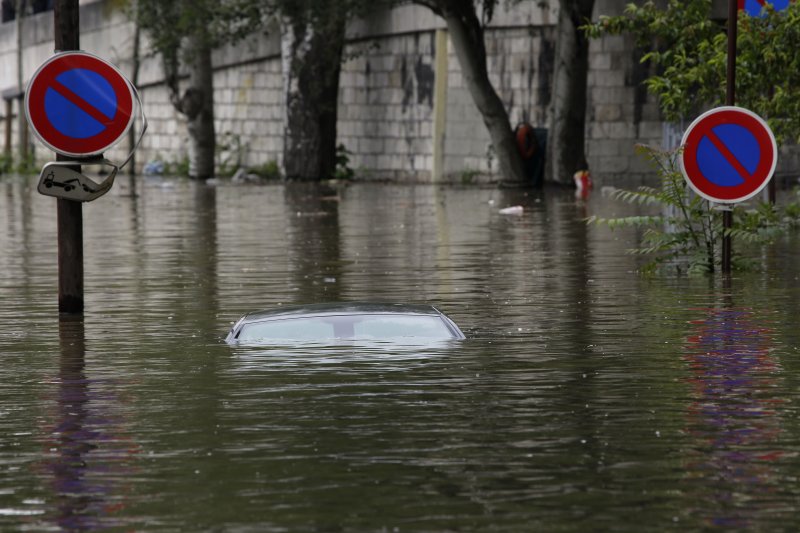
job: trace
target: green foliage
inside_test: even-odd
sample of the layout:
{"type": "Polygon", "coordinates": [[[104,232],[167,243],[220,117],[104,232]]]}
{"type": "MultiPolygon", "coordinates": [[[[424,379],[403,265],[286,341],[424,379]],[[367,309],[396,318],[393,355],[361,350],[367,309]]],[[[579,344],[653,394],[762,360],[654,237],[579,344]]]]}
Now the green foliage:
{"type": "Polygon", "coordinates": [[[168,86],[174,98],[178,95],[178,84],[180,65],[191,61],[192,57],[201,49],[214,49],[226,43],[234,43],[249,35],[262,26],[264,18],[263,2],[251,0],[129,0],[128,16],[147,33],[152,51],[161,56],[168,86]]]}
{"type": "Polygon", "coordinates": [[[343,180],[352,180],[355,175],[355,171],[350,167],[350,156],[353,154],[341,143],[336,146],[336,167],[334,173],[334,179],[343,180]]]}
{"type": "Polygon", "coordinates": [[[189,176],[189,169],[190,165],[188,156],[184,156],[183,158],[174,160],[174,161],[166,165],[165,173],[169,175],[178,176],[189,176]]]}
{"type": "MultiPolygon", "coordinates": [[[[703,109],[723,104],[726,96],[727,34],[723,25],[710,19],[711,0],[669,0],[663,9],[650,0],[640,6],[629,4],[621,17],[603,17],[584,28],[589,36],[630,33],[644,52],[641,62],[651,62],[657,69],[646,81],[647,89],[657,97],[665,118],[675,121],[696,115],[703,109]]],[[[660,189],[641,188],[637,191],[616,191],[613,196],[629,203],[659,206],[661,215],[592,221],[606,223],[611,227],[630,226],[643,228],[642,245],[635,253],[656,255],[649,268],[667,265],[695,272],[714,272],[720,262],[719,242],[723,234],[721,211],[689,191],[676,165],[677,153],[660,153],[644,147],[645,154],[658,165],[661,182],[660,189]]],[[[785,139],[800,140],[800,56],[796,52],[800,46],[800,3],[790,3],[789,8],[778,13],[767,5],[764,18],[753,18],[740,11],[737,44],[736,79],[737,104],[750,109],[767,120],[779,142],[785,139]]],[[[753,208],[734,207],[734,227],[727,233],[737,241],[756,245],[766,243],[798,224],[800,207],[794,203],[779,209],[768,204],[760,204],[753,208]]],[[[750,267],[752,263],[740,255],[733,258],[735,268],[750,267]]]]}
{"type": "Polygon", "coordinates": [[[31,174],[39,174],[40,168],[37,164],[33,151],[29,151],[24,158],[19,160],[14,164],[11,165],[11,171],[24,175],[31,174]]]}
{"type": "MultiPolygon", "coordinates": [[[[645,267],[645,271],[654,271],[664,267],[675,268],[678,272],[703,273],[713,273],[721,263],[721,248],[718,244],[723,235],[722,211],[692,192],[688,187],[678,167],[678,151],[662,152],[646,146],[638,146],[638,150],[656,166],[660,179],[660,188],[641,187],[635,191],[616,189],[611,192],[611,197],[633,205],[657,207],[658,214],[607,219],[592,217],[588,219],[589,223],[605,224],[612,229],[627,227],[637,228],[643,230],[641,246],[629,251],[634,254],[653,256],[653,260],[645,267]]],[[[781,210],[767,203],[760,203],[755,208],[747,209],[740,207],[734,208],[734,226],[726,234],[740,242],[754,244],[766,244],[800,222],[800,204],[790,204],[781,210]]],[[[732,257],[733,268],[745,269],[753,266],[752,261],[739,254],[732,257]]]]}
{"type": "Polygon", "coordinates": [[[9,173],[13,173],[25,175],[28,174],[37,174],[40,170],[36,163],[34,152],[29,152],[24,160],[18,160],[11,154],[0,154],[0,174],[9,173]]]}
{"type": "Polygon", "coordinates": [[[172,58],[180,51],[183,39],[188,35],[204,35],[209,47],[214,48],[226,43],[235,42],[248,35],[261,26],[264,15],[263,2],[252,0],[131,0],[130,15],[150,36],[153,50],[172,58]]]}
{"type": "Polygon", "coordinates": [[[250,171],[263,179],[273,180],[277,180],[281,178],[281,172],[277,160],[270,160],[262,164],[251,168],[250,171]]]}
{"type": "Polygon", "coordinates": [[[462,185],[470,185],[475,183],[478,178],[481,174],[481,170],[468,168],[461,171],[460,180],[462,185]]]}
{"type": "MultiPolygon", "coordinates": [[[[484,26],[488,24],[493,17],[495,8],[500,2],[500,0],[477,0],[473,1],[457,0],[410,0],[414,3],[427,7],[439,16],[443,16],[447,13],[461,15],[471,12],[471,16],[476,18],[480,15],[481,22],[484,26]]],[[[505,0],[506,5],[519,3],[523,0],[505,0]]]]}
{"type": "MultiPolygon", "coordinates": [[[[651,0],[640,6],[629,4],[621,17],[602,16],[597,22],[583,27],[589,36],[629,33],[635,37],[637,45],[645,51],[641,62],[652,62],[658,69],[646,82],[648,90],[657,97],[665,118],[673,121],[696,115],[704,108],[722,105],[725,101],[727,53],[727,35],[723,25],[710,19],[711,0],[669,0],[665,8],[660,8],[651,0]]],[[[753,18],[740,11],[737,42],[736,95],[737,105],[750,109],[767,120],[779,143],[785,139],[800,140],[800,53],[800,3],[792,2],[786,10],[776,12],[767,4],[764,18],[753,18]]]]}
{"type": "Polygon", "coordinates": [[[0,154],[0,174],[7,173],[11,171],[13,163],[13,157],[9,155],[4,154],[0,154]]]}
{"type": "Polygon", "coordinates": [[[309,22],[318,24],[322,22],[333,13],[343,14],[347,17],[358,17],[363,16],[378,8],[390,6],[398,0],[267,0],[249,0],[252,4],[263,7],[266,13],[273,15],[285,16],[295,21],[309,22]]]}
{"type": "MultiPolygon", "coordinates": [[[[400,0],[168,0],[116,0],[128,2],[128,15],[148,33],[153,51],[162,55],[171,70],[187,58],[182,56],[192,51],[185,48],[187,36],[202,37],[209,48],[214,49],[228,43],[234,43],[258,31],[267,31],[269,19],[284,18],[297,28],[310,24],[321,33],[325,33],[326,26],[340,21],[363,16],[381,7],[390,6],[400,0]]],[[[335,61],[341,61],[341,57],[335,57],[335,61]]]]}
{"type": "Polygon", "coordinates": [[[226,132],[219,136],[216,146],[216,160],[217,174],[225,177],[229,177],[241,167],[249,145],[243,141],[241,135],[228,132],[226,132]]]}

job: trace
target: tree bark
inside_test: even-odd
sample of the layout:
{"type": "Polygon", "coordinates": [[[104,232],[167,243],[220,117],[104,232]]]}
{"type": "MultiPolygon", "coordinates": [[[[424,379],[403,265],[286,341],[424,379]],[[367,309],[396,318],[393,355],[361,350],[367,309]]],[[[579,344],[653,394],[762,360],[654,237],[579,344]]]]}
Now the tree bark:
{"type": "MultiPolygon", "coordinates": [[[[141,29],[137,16],[134,20],[134,32],[132,48],[132,73],[131,82],[135,88],[138,86],[138,80],[141,63],[140,51],[141,45],[141,29]]],[[[135,153],[137,134],[137,127],[134,121],[128,133],[128,146],[131,156],[128,169],[128,174],[131,179],[131,194],[135,195],[135,190],[133,178],[136,174],[136,157],[135,153]]],[[[134,9],[138,10],[140,6],[136,5],[134,9]]]]}
{"type": "Polygon", "coordinates": [[[522,160],[519,154],[507,112],[502,101],[489,80],[487,66],[483,27],[478,19],[473,2],[458,0],[426,0],[417,2],[430,8],[445,19],[461,68],[463,78],[472,98],[482,117],[491,139],[501,174],[501,182],[512,184],[521,184],[527,181],[522,160]]]}
{"type": "MultiPolygon", "coordinates": [[[[24,26],[24,19],[27,9],[27,0],[16,0],[15,8],[17,39],[16,61],[17,65],[17,86],[19,94],[23,95],[25,90],[23,54],[24,46],[23,40],[24,26]]],[[[29,162],[29,146],[28,125],[26,115],[23,106],[23,97],[18,98],[18,169],[27,169],[29,162]]]]}
{"type": "Polygon", "coordinates": [[[213,73],[211,57],[211,48],[206,37],[201,34],[190,37],[186,52],[188,56],[189,83],[187,88],[180,100],[178,108],[187,118],[187,127],[190,139],[189,146],[189,177],[197,179],[208,179],[214,177],[216,139],[215,134],[213,100],[213,73]]]}
{"type": "Polygon", "coordinates": [[[187,38],[184,59],[189,78],[186,90],[181,94],[179,84],[179,63],[177,50],[172,54],[163,54],[163,61],[167,85],[169,89],[171,102],[175,108],[186,117],[189,140],[188,154],[189,162],[189,177],[197,179],[208,179],[214,177],[216,138],[215,133],[213,103],[213,71],[211,57],[211,49],[207,36],[200,31],[187,38]]]}
{"type": "Polygon", "coordinates": [[[579,28],[591,17],[594,0],[560,0],[552,96],[546,173],[548,180],[558,183],[572,185],[574,173],[585,165],[585,134],[589,40],[579,28]]]}
{"type": "Polygon", "coordinates": [[[318,180],[333,177],[336,169],[336,151],[339,81],[346,26],[346,16],[342,10],[328,9],[324,15],[314,19],[307,18],[305,13],[297,13],[291,18],[286,19],[282,36],[282,60],[284,79],[285,103],[283,165],[285,178],[293,180],[318,180]]]}

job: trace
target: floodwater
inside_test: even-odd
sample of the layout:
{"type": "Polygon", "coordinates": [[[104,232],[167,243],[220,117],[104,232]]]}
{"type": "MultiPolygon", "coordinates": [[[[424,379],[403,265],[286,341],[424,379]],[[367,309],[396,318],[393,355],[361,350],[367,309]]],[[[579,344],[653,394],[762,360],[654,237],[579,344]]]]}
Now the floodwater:
{"type": "Polygon", "coordinates": [[[798,238],[788,238],[760,251],[766,270],[734,277],[729,288],[713,277],[643,277],[635,272],[640,260],[626,253],[637,234],[584,225],[586,215],[612,216],[626,211],[596,191],[586,203],[568,192],[359,184],[322,190],[303,186],[208,186],[175,179],[141,179],[133,194],[122,179],[108,195],[84,206],[86,311],[83,317],[58,319],[55,200],[36,193],[34,179],[2,178],[0,190],[0,531],[643,531],[727,529],[794,531],[800,528],[800,423],[800,332],[795,321],[800,299],[798,238]],[[232,322],[244,312],[289,304],[341,300],[434,303],[451,316],[470,338],[462,343],[425,347],[358,346],[230,347],[221,342],[232,322]],[[500,215],[499,208],[522,204],[522,215],[500,215]]]}

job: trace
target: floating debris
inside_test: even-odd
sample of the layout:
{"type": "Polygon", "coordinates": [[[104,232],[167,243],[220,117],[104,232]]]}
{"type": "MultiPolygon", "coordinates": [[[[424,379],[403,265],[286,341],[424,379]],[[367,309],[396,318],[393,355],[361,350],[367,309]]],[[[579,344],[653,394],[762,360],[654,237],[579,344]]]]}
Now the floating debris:
{"type": "Polygon", "coordinates": [[[513,206],[500,209],[498,213],[505,215],[522,215],[524,211],[523,207],[519,205],[513,206]]]}

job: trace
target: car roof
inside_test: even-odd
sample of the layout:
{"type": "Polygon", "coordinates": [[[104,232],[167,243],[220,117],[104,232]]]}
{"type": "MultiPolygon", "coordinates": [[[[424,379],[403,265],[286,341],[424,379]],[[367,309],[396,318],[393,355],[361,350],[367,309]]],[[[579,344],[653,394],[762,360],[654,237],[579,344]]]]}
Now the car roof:
{"type": "Polygon", "coordinates": [[[358,302],[343,302],[341,303],[329,303],[282,307],[270,310],[252,312],[245,315],[242,320],[246,322],[266,320],[274,318],[296,318],[329,315],[374,314],[399,314],[430,315],[439,316],[443,315],[433,305],[419,305],[390,303],[358,302]]]}

